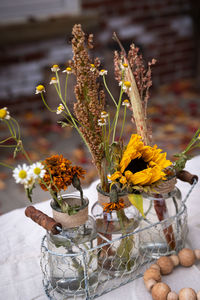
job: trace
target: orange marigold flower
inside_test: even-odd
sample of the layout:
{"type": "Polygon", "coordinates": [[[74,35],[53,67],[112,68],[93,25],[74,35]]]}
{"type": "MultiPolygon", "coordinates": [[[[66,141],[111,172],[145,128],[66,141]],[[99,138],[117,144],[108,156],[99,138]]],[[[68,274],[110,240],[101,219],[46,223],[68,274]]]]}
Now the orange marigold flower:
{"type": "Polygon", "coordinates": [[[46,172],[43,178],[45,185],[41,180],[40,184],[41,188],[46,191],[48,190],[47,187],[50,187],[53,191],[57,192],[58,191],[65,190],[69,187],[68,186],[72,184],[73,177],[76,175],[79,178],[83,178],[84,173],[85,175],[85,170],[78,166],[71,166],[71,161],[70,161],[62,156],[64,155],[54,155],[42,161],[45,167],[46,171],[46,172]]]}
{"type": "Polygon", "coordinates": [[[109,213],[113,211],[114,210],[118,211],[124,208],[125,205],[123,199],[119,199],[119,201],[118,202],[102,203],[103,207],[103,211],[107,213],[109,213]]]}
{"type": "Polygon", "coordinates": [[[82,178],[83,180],[84,176],[84,175],[86,172],[82,167],[78,166],[73,166],[71,172],[72,170],[73,177],[75,174],[78,178],[82,178]]]}

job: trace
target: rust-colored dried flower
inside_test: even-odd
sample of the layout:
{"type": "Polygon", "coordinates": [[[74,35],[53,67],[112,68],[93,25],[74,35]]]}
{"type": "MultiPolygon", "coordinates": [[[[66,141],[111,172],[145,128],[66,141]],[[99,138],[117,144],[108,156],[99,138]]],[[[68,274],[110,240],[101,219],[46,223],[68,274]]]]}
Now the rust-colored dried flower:
{"type": "Polygon", "coordinates": [[[113,211],[113,210],[118,211],[124,208],[125,205],[123,199],[119,199],[119,201],[118,202],[102,203],[103,207],[103,211],[107,213],[109,213],[113,211]]]}
{"type": "Polygon", "coordinates": [[[70,161],[62,156],[64,155],[54,155],[42,161],[45,167],[46,171],[46,172],[42,180],[46,183],[44,184],[41,180],[40,184],[41,188],[46,191],[48,190],[47,187],[49,187],[55,192],[63,190],[67,190],[68,186],[72,184],[72,179],[76,174],[78,178],[82,178],[85,173],[85,172],[81,167],[77,166],[71,166],[71,161],[70,161]]]}

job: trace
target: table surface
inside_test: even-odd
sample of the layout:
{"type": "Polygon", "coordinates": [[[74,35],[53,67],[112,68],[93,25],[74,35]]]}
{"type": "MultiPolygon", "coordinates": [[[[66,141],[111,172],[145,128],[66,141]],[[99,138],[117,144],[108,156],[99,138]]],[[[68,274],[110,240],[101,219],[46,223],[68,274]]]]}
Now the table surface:
{"type": "MultiPolygon", "coordinates": [[[[37,225],[29,219],[25,217],[24,212],[25,208],[12,211],[0,217],[0,226],[1,230],[0,237],[0,299],[13,300],[47,300],[42,283],[42,273],[40,267],[40,250],[41,240],[45,233],[44,229],[37,225]]],[[[187,239],[187,246],[193,249],[200,248],[200,182],[195,187],[187,201],[189,233],[187,239]]],[[[172,274],[164,277],[163,281],[169,285],[173,291],[177,292],[184,287],[192,287],[196,292],[200,290],[200,262],[189,268],[177,267],[172,274]]],[[[106,300],[110,299],[121,300],[123,296],[128,300],[151,300],[152,298],[144,286],[142,277],[132,282],[109,293],[98,298],[100,300],[106,300]]],[[[187,163],[187,170],[194,174],[199,175],[200,163],[200,156],[197,156],[187,163]]],[[[89,188],[84,190],[84,194],[90,199],[90,207],[97,200],[96,186],[97,182],[94,182],[89,188]]],[[[51,212],[49,201],[45,201],[34,206],[50,216],[51,212]]],[[[177,185],[181,190],[183,197],[186,195],[190,187],[188,183],[178,181],[177,185]]],[[[14,199],[8,199],[8,201],[14,201],[14,199]]]]}

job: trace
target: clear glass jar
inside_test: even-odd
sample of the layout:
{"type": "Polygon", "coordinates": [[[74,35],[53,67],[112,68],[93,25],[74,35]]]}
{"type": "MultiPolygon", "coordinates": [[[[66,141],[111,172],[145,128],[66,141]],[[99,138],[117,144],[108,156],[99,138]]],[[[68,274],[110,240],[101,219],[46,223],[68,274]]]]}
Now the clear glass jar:
{"type": "MultiPolygon", "coordinates": [[[[74,227],[62,230],[58,235],[54,235],[47,231],[48,264],[49,270],[49,277],[52,287],[58,292],[67,296],[74,295],[85,295],[85,286],[87,284],[90,291],[96,288],[98,283],[97,268],[97,257],[93,251],[89,252],[88,250],[94,247],[96,243],[96,225],[94,220],[92,217],[88,216],[84,224],[74,227]],[[87,251],[87,255],[85,255],[85,251],[87,251]]],[[[86,199],[85,205],[88,205],[88,200],[86,199]]],[[[67,195],[65,199],[70,197],[72,195],[67,195]]],[[[75,214],[73,217],[73,224],[74,220],[75,214]]],[[[81,220],[77,220],[78,223],[81,220]]]]}
{"type": "Polygon", "coordinates": [[[144,257],[151,258],[158,258],[158,257],[172,254],[178,251],[184,247],[187,234],[188,230],[187,225],[187,210],[185,205],[182,201],[181,193],[179,189],[175,187],[173,191],[165,194],[153,194],[149,195],[147,194],[143,194],[143,203],[144,211],[146,218],[140,221],[140,229],[139,238],[140,252],[144,257]],[[146,228],[145,230],[142,229],[146,228]]]}
{"type": "Polygon", "coordinates": [[[109,193],[102,193],[98,186],[97,190],[100,194],[99,199],[92,207],[92,214],[96,221],[97,231],[99,235],[97,239],[99,245],[100,244],[108,242],[109,243],[101,248],[98,254],[98,266],[112,276],[122,276],[122,274],[126,274],[134,271],[138,264],[137,258],[139,249],[138,240],[138,235],[134,236],[133,234],[126,236],[128,234],[132,233],[137,230],[139,225],[138,218],[138,212],[136,208],[128,201],[127,193],[119,193],[118,196],[121,201],[123,199],[125,206],[119,210],[105,211],[103,203],[109,203],[110,201],[109,193]]]}

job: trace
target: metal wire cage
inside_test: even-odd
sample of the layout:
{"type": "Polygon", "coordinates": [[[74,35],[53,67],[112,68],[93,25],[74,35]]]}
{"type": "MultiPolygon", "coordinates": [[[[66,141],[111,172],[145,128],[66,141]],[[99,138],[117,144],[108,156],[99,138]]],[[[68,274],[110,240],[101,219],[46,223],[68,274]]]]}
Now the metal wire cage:
{"type": "Polygon", "coordinates": [[[90,246],[80,247],[76,253],[71,253],[68,251],[60,252],[49,250],[47,236],[44,236],[41,246],[41,267],[43,274],[43,283],[46,294],[52,300],[61,300],[71,299],[75,300],[84,299],[94,299],[134,280],[142,276],[146,268],[153,262],[155,258],[153,254],[156,247],[157,255],[159,256],[178,251],[185,246],[187,231],[187,211],[185,203],[196,183],[195,181],[182,203],[181,208],[176,215],[160,222],[149,225],[144,228],[137,227],[133,232],[121,236],[111,240],[99,233],[90,246]],[[173,225],[173,230],[179,234],[175,237],[178,242],[175,249],[171,251],[170,246],[166,241],[162,230],[171,224],[173,225]],[[154,241],[155,232],[162,239],[166,249],[161,248],[159,253],[158,245],[154,241]],[[118,248],[122,245],[121,249],[125,249],[124,245],[129,244],[131,240],[131,249],[127,258],[125,250],[119,252],[118,248]],[[150,247],[141,247],[141,235],[143,239],[146,236],[150,242],[150,247]],[[59,274],[58,278],[52,277],[52,268],[54,268],[54,274],[59,274]],[[97,242],[101,239],[101,245],[97,242]],[[79,266],[76,268],[73,266],[79,266]]]}

